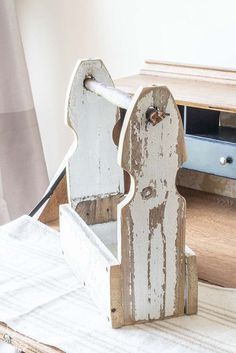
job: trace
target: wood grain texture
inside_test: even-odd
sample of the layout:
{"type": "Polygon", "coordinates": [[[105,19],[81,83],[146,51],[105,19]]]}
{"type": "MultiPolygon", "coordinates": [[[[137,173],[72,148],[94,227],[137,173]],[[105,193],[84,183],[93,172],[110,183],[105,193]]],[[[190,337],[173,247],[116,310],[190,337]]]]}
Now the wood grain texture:
{"type": "Polygon", "coordinates": [[[118,250],[123,276],[123,303],[126,323],[155,319],[184,314],[184,287],[185,275],[184,252],[185,241],[184,237],[185,227],[185,201],[177,192],[175,184],[176,172],[185,159],[185,153],[182,123],[178,110],[170,93],[166,87],[140,89],[136,92],[131,106],[126,115],[121,132],[118,154],[119,163],[131,176],[131,183],[129,193],[122,203],[118,204],[118,250]],[[170,114],[155,126],[147,123],[146,112],[150,105],[170,114]]]}
{"type": "Polygon", "coordinates": [[[0,341],[3,341],[9,343],[21,352],[28,353],[64,353],[63,351],[55,347],[50,346],[39,342],[20,333],[12,329],[5,324],[0,322],[0,341]]]}
{"type": "Polygon", "coordinates": [[[179,169],[176,180],[176,184],[184,187],[215,194],[229,197],[236,198],[236,180],[224,177],[209,174],[201,172],[182,168],[183,169],[179,169]]]}
{"type": "Polygon", "coordinates": [[[46,224],[49,223],[56,223],[59,219],[59,204],[63,204],[68,202],[67,191],[66,175],[65,175],[51,196],[39,217],[39,221],[46,224]]]}
{"type": "Polygon", "coordinates": [[[188,315],[196,314],[198,309],[198,277],[197,262],[197,258],[194,252],[187,246],[185,248],[185,256],[186,274],[185,295],[185,313],[188,315]]]}
{"type": "Polygon", "coordinates": [[[236,201],[235,199],[211,194],[195,190],[183,188],[179,188],[180,193],[186,198],[187,206],[186,231],[186,242],[196,254],[197,258],[199,279],[203,280],[210,283],[226,287],[236,288],[236,201]]]}
{"type": "Polygon", "coordinates": [[[148,61],[139,74],[119,79],[115,81],[116,87],[125,91],[126,92],[131,94],[136,92],[137,88],[141,86],[164,85],[169,88],[177,104],[222,111],[236,113],[236,71],[218,68],[200,67],[195,67],[192,65],[182,65],[173,63],[153,62],[148,61]]]}
{"type": "Polygon", "coordinates": [[[106,222],[115,221],[117,218],[117,205],[122,199],[125,195],[118,193],[120,194],[113,195],[111,194],[108,196],[101,198],[98,195],[95,199],[91,199],[79,202],[76,207],[76,211],[85,222],[89,225],[94,224],[98,224],[106,222]]]}
{"type": "Polygon", "coordinates": [[[59,232],[60,231],[59,222],[59,218],[55,220],[47,223],[44,223],[51,228],[59,232]]]}
{"type": "Polygon", "coordinates": [[[115,194],[123,192],[123,173],[117,163],[117,148],[113,141],[113,129],[116,123],[119,119],[119,109],[108,102],[104,98],[100,97],[84,88],[84,79],[89,76],[94,78],[99,82],[103,83],[109,86],[114,86],[112,79],[103,64],[101,60],[86,60],[78,63],[72,75],[71,82],[69,86],[66,105],[67,115],[66,122],[72,128],[77,139],[77,146],[74,152],[69,158],[67,167],[68,183],[68,194],[70,203],[75,209],[79,202],[94,196],[104,197],[110,194],[115,194]]]}
{"type": "Polygon", "coordinates": [[[233,127],[236,128],[236,114],[234,113],[229,113],[221,112],[220,115],[219,120],[220,118],[220,125],[223,126],[233,127]]]}

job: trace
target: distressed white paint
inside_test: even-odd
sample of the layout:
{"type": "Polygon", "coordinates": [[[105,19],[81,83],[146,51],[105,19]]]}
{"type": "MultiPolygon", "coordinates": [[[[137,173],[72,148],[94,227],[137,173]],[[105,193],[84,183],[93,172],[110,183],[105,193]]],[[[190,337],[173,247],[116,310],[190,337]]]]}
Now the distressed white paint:
{"type": "Polygon", "coordinates": [[[68,100],[68,123],[79,137],[77,147],[68,164],[68,186],[71,205],[76,208],[78,202],[85,199],[94,200],[98,197],[110,196],[123,190],[123,168],[131,174],[131,183],[128,195],[118,206],[117,222],[110,222],[88,226],[70,206],[62,206],[60,218],[63,248],[67,259],[74,271],[89,289],[90,294],[100,309],[112,322],[113,327],[138,321],[163,318],[183,314],[184,296],[184,247],[185,243],[184,234],[185,204],[183,199],[177,192],[175,182],[177,172],[185,156],[182,123],[172,96],[166,87],[140,88],[136,93],[127,112],[121,131],[118,153],[118,165],[116,161],[116,148],[112,139],[112,130],[117,120],[116,109],[102,98],[84,89],[83,82],[87,75],[91,75],[99,82],[112,85],[111,80],[101,61],[88,61],[80,64],[74,75],[68,100]],[[146,111],[151,106],[155,106],[169,114],[155,126],[147,124],[146,111]],[[153,187],[153,196],[145,199],[142,194],[143,189],[153,187]],[[118,313],[116,320],[112,315],[111,310],[114,305],[118,313]]]}
{"type": "MultiPolygon", "coordinates": [[[[185,298],[185,310],[187,314],[195,314],[197,311],[198,289],[198,282],[196,260],[196,256],[194,252],[185,244],[185,261],[186,267],[185,298]]],[[[117,221],[104,223],[92,225],[89,226],[92,230],[113,254],[117,258],[117,221]]],[[[156,270],[156,274],[153,270],[153,276],[152,280],[156,281],[162,271],[161,263],[157,263],[156,270]]],[[[173,293],[173,288],[174,282],[167,283],[167,287],[169,284],[172,289],[171,293],[173,293]]],[[[168,278],[170,282],[171,277],[168,273],[168,278]]],[[[169,304],[165,306],[169,308],[169,304]]],[[[170,293],[168,290],[166,294],[170,293]]],[[[165,313],[167,316],[167,309],[165,313]]],[[[160,231],[160,229],[157,230],[160,231]]]]}
{"type": "MultiPolygon", "coordinates": [[[[178,138],[180,127],[180,122],[175,103],[171,96],[169,97],[166,111],[171,115],[165,119],[166,127],[166,133],[162,140],[163,148],[163,163],[165,158],[166,168],[163,164],[163,170],[167,179],[168,196],[165,209],[165,216],[163,220],[164,232],[166,236],[167,247],[166,250],[166,282],[165,305],[165,316],[172,316],[175,309],[175,286],[177,285],[178,277],[178,273],[176,272],[177,250],[176,243],[178,232],[177,218],[183,216],[181,231],[185,224],[185,204],[183,201],[176,188],[176,175],[179,168],[178,151],[176,151],[176,147],[178,144],[178,138]],[[180,213],[178,216],[178,210],[180,213]]],[[[180,251],[184,251],[184,247],[185,241],[183,241],[180,251]]]]}
{"type": "Polygon", "coordinates": [[[103,313],[111,322],[111,274],[112,268],[119,265],[118,261],[103,243],[89,227],[73,209],[70,205],[62,205],[60,208],[60,228],[62,248],[66,259],[72,270],[78,278],[86,287],[91,297],[103,313]]]}
{"type": "Polygon", "coordinates": [[[67,171],[68,179],[68,191],[70,203],[75,208],[79,200],[89,198],[95,195],[106,195],[112,193],[122,192],[123,188],[123,174],[121,169],[116,163],[117,149],[112,138],[112,132],[118,117],[118,112],[117,108],[103,98],[98,96],[84,88],[84,79],[89,75],[93,77],[99,82],[112,86],[114,85],[110,76],[103,64],[101,60],[86,60],[78,63],[72,75],[71,82],[69,86],[67,98],[66,113],[67,124],[72,128],[78,141],[78,144],[76,149],[69,159],[67,171]]]}
{"type": "MultiPolygon", "coordinates": [[[[133,181],[129,195],[119,207],[118,219],[122,217],[121,212],[122,208],[128,206],[130,210],[133,225],[133,239],[130,244],[133,252],[132,266],[133,276],[131,283],[131,290],[134,300],[132,307],[133,320],[142,320],[157,319],[163,316],[162,312],[164,311],[164,316],[170,316],[175,314],[176,294],[176,287],[178,279],[176,242],[177,238],[177,221],[180,197],[176,189],[175,182],[176,174],[179,167],[177,148],[180,121],[173,98],[167,89],[159,87],[154,89],[139,99],[137,106],[133,106],[127,114],[122,129],[119,150],[120,163],[133,177],[133,181]],[[146,121],[145,113],[151,104],[165,110],[171,115],[155,126],[150,125],[145,129],[146,121]],[[149,224],[150,219],[149,214],[150,210],[163,204],[165,202],[164,218],[157,226],[150,235],[149,224]],[[137,147],[129,134],[137,135],[138,142],[141,146],[142,158],[135,161],[136,165],[140,164],[140,169],[134,170],[134,158],[137,147]],[[141,195],[143,189],[151,185],[156,191],[156,196],[144,201],[141,195]],[[133,119],[134,125],[133,131],[131,126],[133,119]],[[151,275],[148,281],[148,271],[151,275]],[[129,153],[124,149],[130,149],[129,153]],[[137,127],[139,122],[141,126],[137,127]],[[166,256],[166,265],[164,260],[166,256]]],[[[122,222],[118,225],[121,229],[118,241],[121,248],[120,257],[121,263],[128,260],[122,258],[122,222]]],[[[132,101],[136,103],[138,92],[132,101]]],[[[128,230],[130,237],[132,230],[128,230]]]]}

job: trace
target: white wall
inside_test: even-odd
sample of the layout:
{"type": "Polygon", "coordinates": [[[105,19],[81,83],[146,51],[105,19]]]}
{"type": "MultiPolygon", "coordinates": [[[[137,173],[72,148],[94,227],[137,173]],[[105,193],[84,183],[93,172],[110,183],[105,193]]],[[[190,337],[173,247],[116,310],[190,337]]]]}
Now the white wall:
{"type": "Polygon", "coordinates": [[[145,58],[150,58],[209,65],[231,67],[236,67],[236,0],[169,0],[52,0],[16,0],[24,47],[29,70],[35,104],[47,163],[50,177],[54,173],[72,140],[72,134],[64,125],[64,102],[66,90],[70,75],[78,58],[91,57],[101,57],[114,78],[137,72],[145,58]]]}

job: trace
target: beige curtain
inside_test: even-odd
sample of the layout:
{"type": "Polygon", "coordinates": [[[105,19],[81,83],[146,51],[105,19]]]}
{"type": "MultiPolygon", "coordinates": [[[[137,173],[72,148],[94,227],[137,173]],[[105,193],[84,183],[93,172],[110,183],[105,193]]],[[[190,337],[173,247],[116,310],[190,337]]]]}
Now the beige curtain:
{"type": "Polygon", "coordinates": [[[48,185],[48,179],[39,131],[31,93],[28,74],[17,20],[14,0],[0,0],[0,225],[8,221],[28,212],[32,209],[42,196],[48,185]]]}

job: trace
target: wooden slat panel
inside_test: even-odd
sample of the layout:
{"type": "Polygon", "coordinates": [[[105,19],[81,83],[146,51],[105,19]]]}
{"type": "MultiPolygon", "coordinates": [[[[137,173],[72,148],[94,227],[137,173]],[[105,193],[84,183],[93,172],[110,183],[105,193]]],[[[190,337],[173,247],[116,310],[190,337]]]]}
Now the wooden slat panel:
{"type": "Polygon", "coordinates": [[[69,87],[66,107],[67,113],[67,123],[72,129],[77,139],[77,145],[72,155],[69,157],[67,166],[68,190],[68,195],[69,201],[73,208],[76,208],[77,204],[85,199],[99,197],[103,198],[110,194],[116,194],[123,191],[123,173],[117,164],[117,147],[113,140],[113,129],[119,118],[119,109],[103,98],[87,90],[84,86],[84,81],[86,77],[91,76],[99,82],[110,86],[114,86],[113,82],[109,74],[101,60],[85,60],[78,63],[72,75],[69,87]]]}
{"type": "Polygon", "coordinates": [[[197,313],[198,305],[198,278],[197,263],[197,259],[195,254],[187,245],[185,248],[185,254],[186,276],[186,285],[185,283],[186,288],[185,295],[186,295],[185,302],[185,313],[189,315],[195,314],[197,313]]]}
{"type": "Polygon", "coordinates": [[[117,260],[96,235],[79,216],[70,205],[62,205],[60,209],[60,226],[62,243],[62,247],[67,261],[75,274],[87,289],[94,302],[113,327],[120,327],[123,323],[123,317],[121,293],[121,275],[120,266],[117,260]]]}
{"type": "Polygon", "coordinates": [[[178,168],[184,162],[185,154],[182,123],[175,103],[167,87],[147,88],[138,90],[133,100],[133,105],[129,110],[125,118],[121,132],[118,159],[120,164],[131,176],[131,184],[129,194],[119,206],[118,221],[120,216],[120,257],[124,280],[123,284],[124,300],[125,322],[129,322],[157,319],[183,314],[184,306],[184,257],[185,203],[176,190],[175,179],[178,168]],[[162,121],[155,126],[147,123],[146,112],[149,106],[154,106],[163,111],[168,113],[162,121]]]}
{"type": "Polygon", "coordinates": [[[106,197],[100,198],[98,196],[92,200],[85,200],[78,203],[76,207],[76,211],[85,222],[90,225],[113,221],[117,220],[117,203],[121,202],[124,194],[117,194],[115,195],[110,195],[106,197]]]}
{"type": "Polygon", "coordinates": [[[181,168],[178,172],[176,181],[177,185],[184,186],[184,187],[206,192],[219,195],[226,196],[233,198],[236,198],[236,180],[209,174],[201,172],[185,169],[181,168]]]}

